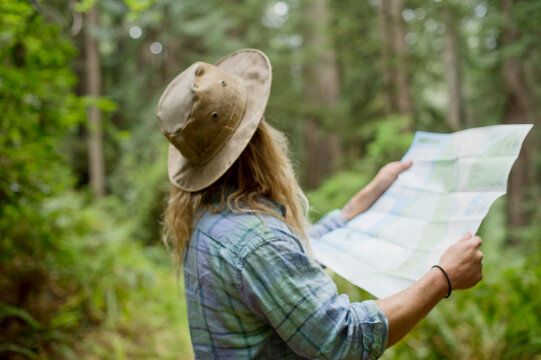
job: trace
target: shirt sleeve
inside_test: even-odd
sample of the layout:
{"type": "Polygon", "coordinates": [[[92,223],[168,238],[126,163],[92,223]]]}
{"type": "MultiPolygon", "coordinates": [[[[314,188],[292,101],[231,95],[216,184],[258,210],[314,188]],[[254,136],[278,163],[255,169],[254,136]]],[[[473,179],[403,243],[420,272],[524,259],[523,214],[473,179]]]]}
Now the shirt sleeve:
{"type": "Polygon", "coordinates": [[[308,229],[308,234],[310,238],[319,238],[325,234],[329,232],[345,225],[347,221],[339,209],[335,209],[326,215],[319,221],[308,229]]]}
{"type": "Polygon", "coordinates": [[[345,294],[339,295],[332,279],[310,258],[300,250],[293,240],[285,239],[276,240],[264,242],[245,257],[244,266],[241,271],[241,295],[246,305],[255,313],[267,321],[294,352],[305,357],[327,359],[376,359],[382,354],[386,347],[388,336],[388,320],[373,300],[351,303],[345,294]]]}

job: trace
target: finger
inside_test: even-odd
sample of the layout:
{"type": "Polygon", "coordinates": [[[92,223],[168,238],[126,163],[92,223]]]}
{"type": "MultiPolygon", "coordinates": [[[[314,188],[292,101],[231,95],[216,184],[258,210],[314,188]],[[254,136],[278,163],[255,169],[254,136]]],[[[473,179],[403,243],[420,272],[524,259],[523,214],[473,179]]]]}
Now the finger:
{"type": "Polygon", "coordinates": [[[397,177],[401,172],[402,172],[406,170],[411,167],[412,163],[412,161],[410,160],[406,162],[397,162],[393,163],[394,167],[394,169],[393,169],[397,177]]]}
{"type": "Polygon", "coordinates": [[[478,249],[482,244],[482,239],[478,236],[476,236],[473,238],[476,246],[478,249]]]}
{"type": "Polygon", "coordinates": [[[409,160],[405,162],[400,162],[400,171],[403,171],[411,167],[413,163],[413,161],[411,160],[409,160]]]}
{"type": "Polygon", "coordinates": [[[477,256],[481,262],[484,257],[483,251],[482,253],[480,250],[477,250],[477,256]]]}

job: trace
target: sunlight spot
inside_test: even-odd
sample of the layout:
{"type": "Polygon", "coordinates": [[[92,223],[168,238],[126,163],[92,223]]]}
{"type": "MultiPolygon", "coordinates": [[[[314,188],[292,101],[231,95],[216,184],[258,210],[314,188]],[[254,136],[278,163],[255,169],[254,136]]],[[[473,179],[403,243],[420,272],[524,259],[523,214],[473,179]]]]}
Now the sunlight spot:
{"type": "Polygon", "coordinates": [[[426,30],[430,32],[433,32],[437,30],[437,22],[433,19],[430,18],[426,20],[425,25],[426,30]]]}
{"type": "Polygon", "coordinates": [[[422,20],[424,19],[426,15],[426,11],[422,8],[419,8],[415,10],[415,17],[420,20],[422,20]]]}
{"type": "Polygon", "coordinates": [[[410,32],[406,34],[405,37],[406,42],[411,45],[415,44],[417,41],[417,35],[414,33],[410,32]]]}
{"type": "Polygon", "coordinates": [[[444,34],[446,29],[446,28],[445,24],[442,23],[438,23],[437,26],[437,33],[440,34],[444,34]]]}
{"type": "Polygon", "coordinates": [[[484,4],[480,4],[476,6],[474,10],[476,16],[480,18],[484,17],[487,13],[488,12],[487,8],[484,4]]]}
{"type": "Polygon", "coordinates": [[[289,45],[294,48],[296,48],[300,47],[303,43],[303,37],[300,35],[298,34],[294,34],[289,37],[289,45]]]}
{"type": "Polygon", "coordinates": [[[414,20],[415,14],[413,10],[411,9],[405,9],[404,11],[403,9],[402,15],[403,19],[407,22],[410,22],[414,20]]]}
{"type": "Polygon", "coordinates": [[[137,39],[141,37],[142,35],[142,29],[138,26],[131,26],[129,30],[129,36],[133,39],[137,39]]]}
{"type": "Polygon", "coordinates": [[[490,49],[491,50],[495,49],[497,46],[497,41],[496,37],[492,36],[485,39],[485,44],[486,48],[490,49]]]}
{"type": "Polygon", "coordinates": [[[287,14],[289,10],[289,8],[288,4],[282,1],[278,1],[274,6],[274,10],[275,14],[279,16],[283,16],[287,14]]]}
{"type": "Polygon", "coordinates": [[[14,182],[10,184],[10,188],[13,192],[17,193],[21,191],[21,187],[18,183],[14,182]]]}
{"type": "Polygon", "coordinates": [[[163,45],[159,42],[154,42],[150,45],[150,49],[151,53],[155,54],[156,55],[160,54],[163,50],[163,45]]]}

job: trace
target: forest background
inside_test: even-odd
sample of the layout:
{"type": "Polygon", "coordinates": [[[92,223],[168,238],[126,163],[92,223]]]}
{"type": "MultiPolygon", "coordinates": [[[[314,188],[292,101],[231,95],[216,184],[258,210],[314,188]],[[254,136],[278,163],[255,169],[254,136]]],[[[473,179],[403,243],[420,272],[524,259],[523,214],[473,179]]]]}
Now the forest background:
{"type": "MultiPolygon", "coordinates": [[[[541,359],[541,234],[541,130],[541,1],[496,0],[368,0],[68,0],[0,0],[0,357],[8,359],[187,359],[192,358],[181,277],[160,240],[160,224],[169,186],[166,172],[167,142],[159,130],[155,116],[156,101],[169,80],[196,60],[212,62],[239,48],[254,47],[267,52],[273,65],[273,86],[266,117],[269,122],[288,134],[298,175],[311,200],[313,220],[343,204],[387,162],[401,159],[416,130],[448,132],[470,127],[508,123],[535,123],[510,178],[508,194],[494,204],[478,233],[484,237],[484,281],[473,289],[455,294],[443,302],[403,340],[384,354],[383,359],[541,359]]],[[[369,299],[370,295],[335,276],[339,289],[353,300],[369,299]]]]}

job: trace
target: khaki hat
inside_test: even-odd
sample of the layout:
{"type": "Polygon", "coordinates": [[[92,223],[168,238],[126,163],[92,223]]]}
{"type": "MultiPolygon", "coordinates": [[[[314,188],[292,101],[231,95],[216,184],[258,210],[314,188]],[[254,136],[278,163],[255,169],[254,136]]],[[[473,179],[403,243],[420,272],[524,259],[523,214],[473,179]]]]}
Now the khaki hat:
{"type": "Polygon", "coordinates": [[[243,49],[228,55],[214,65],[202,62],[194,63],[171,81],[160,98],[157,108],[157,117],[161,130],[170,142],[169,148],[168,171],[170,181],[182,190],[193,192],[204,189],[216,181],[227,171],[240,155],[247,145],[255,132],[263,116],[271,88],[272,72],[269,59],[263,52],[253,49],[243,49]]]}

